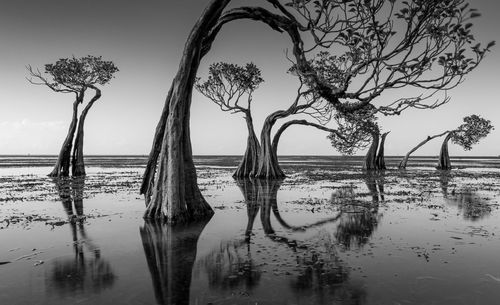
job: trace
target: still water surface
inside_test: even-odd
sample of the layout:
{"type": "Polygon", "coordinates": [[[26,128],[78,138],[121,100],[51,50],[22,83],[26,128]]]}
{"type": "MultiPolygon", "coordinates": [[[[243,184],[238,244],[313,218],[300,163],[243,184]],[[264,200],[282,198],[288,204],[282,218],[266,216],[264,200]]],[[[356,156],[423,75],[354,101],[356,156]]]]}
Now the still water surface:
{"type": "Polygon", "coordinates": [[[231,177],[234,159],[221,157],[197,157],[200,185],[205,196],[216,212],[210,220],[186,226],[173,227],[143,220],[144,202],[137,193],[143,162],[141,158],[95,157],[85,180],[55,181],[44,176],[51,168],[44,166],[45,158],[30,159],[30,166],[16,158],[6,158],[0,161],[18,164],[0,166],[0,304],[196,304],[497,304],[500,297],[500,215],[499,211],[500,181],[498,159],[469,159],[452,172],[434,171],[431,160],[423,159],[405,172],[395,170],[367,176],[357,169],[357,159],[294,157],[283,160],[288,178],[283,181],[235,180],[231,177]]]}

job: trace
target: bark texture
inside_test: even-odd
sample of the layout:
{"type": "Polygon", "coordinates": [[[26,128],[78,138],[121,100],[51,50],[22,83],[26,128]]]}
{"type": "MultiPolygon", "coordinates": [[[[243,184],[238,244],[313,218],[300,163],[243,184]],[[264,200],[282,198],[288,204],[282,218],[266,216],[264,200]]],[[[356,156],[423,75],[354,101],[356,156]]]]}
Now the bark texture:
{"type": "Polygon", "coordinates": [[[363,165],[363,169],[366,170],[376,170],[378,169],[376,159],[378,146],[379,144],[379,139],[380,137],[379,132],[373,132],[372,135],[372,143],[365,157],[363,165]]]}
{"type": "Polygon", "coordinates": [[[93,105],[101,96],[101,90],[95,88],[96,92],[94,97],[88,103],[80,115],[78,122],[78,130],[77,128],[75,143],[73,151],[72,162],[72,176],[86,176],[85,168],[83,152],[84,140],[84,126],[85,120],[90,109],[93,105]]]}
{"type": "Polygon", "coordinates": [[[445,131],[443,133],[431,136],[429,136],[418,144],[418,145],[411,149],[403,158],[400,163],[398,167],[400,169],[406,169],[409,158],[412,153],[413,153],[428,142],[435,138],[437,138],[445,135],[449,133],[451,131],[445,131]]]}
{"type": "Polygon", "coordinates": [[[192,156],[192,151],[190,139],[190,111],[192,92],[201,57],[209,50],[215,36],[209,37],[208,33],[216,24],[229,0],[212,0],[204,11],[192,30],[187,40],[177,74],[174,79],[156,132],[152,150],[141,188],[141,193],[145,194],[146,206],[145,218],[161,218],[170,223],[177,223],[197,220],[211,216],[213,211],[203,197],[198,187],[196,172],[192,156]]]}
{"type": "Polygon", "coordinates": [[[73,108],[72,119],[68,131],[67,135],[63,143],[60,151],[55,165],[51,173],[48,174],[49,177],[67,177],[69,176],[71,157],[71,153],[73,142],[78,120],[78,106],[83,100],[83,96],[79,96],[73,104],[73,108]]]}
{"type": "Polygon", "coordinates": [[[385,159],[385,154],[384,150],[385,144],[385,140],[387,136],[390,132],[387,132],[383,134],[382,135],[380,142],[378,153],[376,159],[376,168],[382,170],[388,169],[386,168],[385,159]]]}
{"type": "Polygon", "coordinates": [[[248,132],[247,145],[245,153],[237,169],[233,175],[234,178],[246,178],[250,177],[256,173],[258,168],[259,157],[260,147],[259,141],[255,133],[253,124],[253,120],[249,111],[245,116],[248,132]]]}
{"type": "Polygon", "coordinates": [[[275,151],[273,150],[271,136],[272,129],[278,118],[288,116],[288,114],[284,114],[285,111],[279,111],[274,113],[267,117],[264,123],[261,133],[260,141],[261,143],[261,147],[259,155],[259,161],[258,168],[254,176],[257,178],[274,179],[283,179],[285,176],[284,172],[280,168],[277,155],[275,151]]]}
{"type": "Polygon", "coordinates": [[[444,170],[449,170],[452,168],[448,149],[448,143],[451,138],[454,134],[450,132],[446,137],[443,142],[441,148],[437,169],[444,170]]]}

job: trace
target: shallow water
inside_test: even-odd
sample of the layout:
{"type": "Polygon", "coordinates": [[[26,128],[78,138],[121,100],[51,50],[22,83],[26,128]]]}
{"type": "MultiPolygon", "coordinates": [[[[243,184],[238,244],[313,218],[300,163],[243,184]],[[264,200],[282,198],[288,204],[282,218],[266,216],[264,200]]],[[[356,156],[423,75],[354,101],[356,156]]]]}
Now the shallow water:
{"type": "MultiPolygon", "coordinates": [[[[141,219],[145,204],[137,193],[145,158],[93,157],[86,180],[55,181],[44,176],[50,169],[46,158],[30,159],[29,164],[16,161],[19,166],[1,166],[2,161],[13,163],[12,157],[0,159],[0,287],[0,304],[192,304],[497,304],[500,296],[500,214],[499,210],[500,180],[498,159],[476,159],[454,160],[458,168],[450,172],[435,171],[432,167],[434,159],[415,160],[414,167],[402,172],[396,170],[370,175],[363,174],[358,167],[359,158],[289,157],[282,159],[288,178],[283,181],[234,180],[230,177],[237,157],[204,157],[196,159],[202,192],[217,213],[208,221],[175,228],[141,219]]],[[[388,165],[397,164],[395,157],[388,165]]]]}

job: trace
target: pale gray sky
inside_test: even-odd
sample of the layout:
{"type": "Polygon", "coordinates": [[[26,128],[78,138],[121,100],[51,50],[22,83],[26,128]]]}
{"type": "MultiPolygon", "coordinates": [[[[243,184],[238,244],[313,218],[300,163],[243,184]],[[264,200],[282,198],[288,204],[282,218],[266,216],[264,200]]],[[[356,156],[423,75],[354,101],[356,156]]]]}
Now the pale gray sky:
{"type": "MultiPolygon", "coordinates": [[[[187,35],[208,0],[149,0],[145,1],[97,0],[76,1],[72,0],[2,0],[0,15],[0,154],[57,154],[70,122],[73,96],[55,93],[44,87],[33,86],[26,81],[26,65],[41,67],[62,57],[92,55],[102,55],[104,59],[113,60],[121,70],[113,81],[103,89],[103,95],[87,117],[85,133],[85,154],[147,154],[169,85],[175,73],[187,35]]],[[[465,155],[500,155],[500,108],[497,89],[499,85],[500,53],[496,47],[478,69],[468,76],[464,84],[450,93],[453,101],[439,109],[431,111],[412,110],[398,117],[382,118],[381,124],[385,130],[392,130],[387,140],[386,152],[389,156],[403,154],[425,137],[460,125],[462,117],[471,114],[479,114],[492,121],[497,129],[471,152],[464,152],[454,145],[450,146],[451,153],[465,155]]],[[[204,61],[199,73],[204,74],[209,64],[220,60],[242,64],[253,60],[261,68],[266,81],[255,94],[253,107],[257,133],[265,117],[271,111],[284,108],[290,103],[296,89],[297,80],[285,73],[289,65],[284,54],[289,45],[288,37],[270,30],[264,25],[249,21],[233,22],[221,32],[211,52],[204,61]]],[[[246,142],[246,128],[242,117],[219,111],[218,107],[195,92],[192,108],[192,141],[194,154],[243,154],[246,142]]],[[[279,154],[339,154],[331,148],[324,132],[301,126],[291,128],[282,137],[279,154]]],[[[483,16],[475,20],[476,37],[481,41],[499,40],[500,22],[497,16],[500,6],[495,0],[472,0],[472,5],[480,10],[483,16]]],[[[424,147],[418,154],[437,155],[441,144],[439,140],[424,147]]],[[[248,5],[249,1],[235,1],[248,5]]],[[[264,1],[254,0],[257,5],[264,1]]]]}

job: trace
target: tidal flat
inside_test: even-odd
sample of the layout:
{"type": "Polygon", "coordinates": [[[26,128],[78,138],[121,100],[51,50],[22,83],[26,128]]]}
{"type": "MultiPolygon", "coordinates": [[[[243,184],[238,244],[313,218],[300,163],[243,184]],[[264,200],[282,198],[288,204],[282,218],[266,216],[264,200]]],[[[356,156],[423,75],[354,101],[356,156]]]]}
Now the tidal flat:
{"type": "Polygon", "coordinates": [[[146,157],[100,156],[86,158],[87,174],[86,178],[55,180],[46,176],[54,159],[49,157],[26,157],[0,156],[0,304],[328,304],[498,304],[500,294],[500,158],[452,158],[453,171],[434,170],[435,158],[413,158],[405,171],[395,169],[400,158],[387,158],[388,170],[367,174],[360,169],[360,157],[282,157],[280,162],[287,176],[285,180],[235,180],[231,176],[240,158],[233,156],[195,156],[200,188],[216,214],[207,221],[173,227],[143,219],[144,200],[138,193],[146,157]]]}

